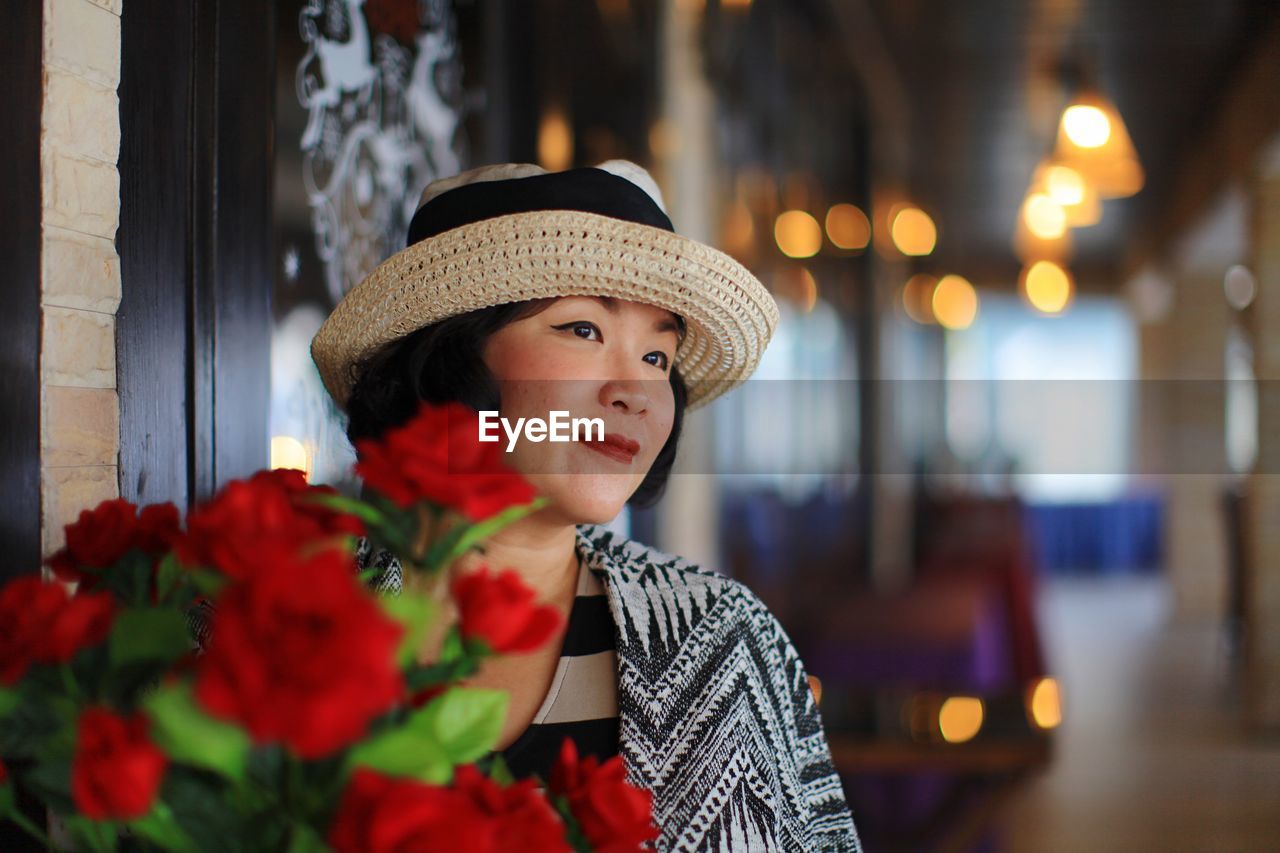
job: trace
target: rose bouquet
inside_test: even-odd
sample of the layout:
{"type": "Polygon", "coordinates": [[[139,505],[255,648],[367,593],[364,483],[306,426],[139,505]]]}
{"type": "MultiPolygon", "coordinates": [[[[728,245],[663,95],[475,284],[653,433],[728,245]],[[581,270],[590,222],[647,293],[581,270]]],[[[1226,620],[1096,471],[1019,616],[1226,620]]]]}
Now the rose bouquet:
{"type": "Polygon", "coordinates": [[[567,739],[550,779],[513,780],[495,748],[506,715],[507,693],[463,685],[487,656],[537,649],[562,627],[560,611],[539,605],[514,570],[457,572],[457,561],[502,528],[544,504],[527,482],[503,466],[496,445],[479,442],[474,411],[453,404],[427,407],[379,441],[357,443],[367,497],[357,500],[308,483],[301,471],[273,469],[229,484],[183,519],[172,504],[137,507],[123,499],[104,502],[66,528],[66,546],[47,561],[55,580],[23,576],[0,589],[0,815],[47,844],[46,829],[16,806],[18,788],[45,805],[68,843],[79,849],[264,850],[629,850],[655,837],[649,793],[627,784],[620,758],[580,760],[567,739]],[[361,535],[397,554],[405,573],[404,594],[382,596],[371,592],[353,556],[361,535]],[[208,641],[193,642],[187,616],[201,606],[214,612],[208,641]],[[427,637],[439,637],[431,655],[422,654],[427,637]],[[458,618],[444,619],[450,596],[458,618]]]}

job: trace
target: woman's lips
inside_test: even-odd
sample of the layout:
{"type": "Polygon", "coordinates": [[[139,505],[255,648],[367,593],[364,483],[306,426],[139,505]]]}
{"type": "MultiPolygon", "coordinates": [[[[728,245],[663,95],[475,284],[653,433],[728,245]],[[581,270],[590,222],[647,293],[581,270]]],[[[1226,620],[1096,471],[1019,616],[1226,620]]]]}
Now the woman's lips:
{"type": "Polygon", "coordinates": [[[584,441],[583,444],[594,451],[623,463],[630,464],[639,448],[639,443],[621,436],[607,435],[603,441],[584,441]]]}

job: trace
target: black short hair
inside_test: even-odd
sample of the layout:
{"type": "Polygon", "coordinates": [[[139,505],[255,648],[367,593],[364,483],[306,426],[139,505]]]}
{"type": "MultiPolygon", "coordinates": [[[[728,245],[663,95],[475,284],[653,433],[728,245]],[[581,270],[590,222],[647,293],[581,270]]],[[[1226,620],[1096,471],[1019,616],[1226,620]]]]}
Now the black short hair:
{"type": "MultiPolygon", "coordinates": [[[[416,412],[421,400],[437,405],[458,401],[477,411],[501,410],[498,384],[481,357],[487,337],[514,321],[539,313],[556,300],[555,296],[482,308],[433,323],[387,344],[353,368],[354,385],[347,406],[348,419],[347,436],[352,445],[360,439],[378,439],[387,430],[408,421],[416,412]]],[[[674,395],[674,416],[670,435],[641,484],[626,502],[635,508],[652,507],[664,492],[675,458],[687,401],[687,386],[674,363],[668,376],[674,395]]],[[[681,337],[685,331],[682,317],[679,321],[681,337]]]]}

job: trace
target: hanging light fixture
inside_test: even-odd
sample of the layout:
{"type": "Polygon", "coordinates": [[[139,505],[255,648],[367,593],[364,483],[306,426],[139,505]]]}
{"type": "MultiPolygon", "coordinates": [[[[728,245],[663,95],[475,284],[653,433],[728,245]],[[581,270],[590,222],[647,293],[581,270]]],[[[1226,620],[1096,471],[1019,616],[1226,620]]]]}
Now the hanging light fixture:
{"type": "Polygon", "coordinates": [[[1065,226],[1069,228],[1087,227],[1097,223],[1101,216],[1101,202],[1095,188],[1078,170],[1052,157],[1047,157],[1036,167],[1027,195],[1043,194],[1049,197],[1062,209],[1065,226]]]}
{"type": "Polygon", "coordinates": [[[1124,122],[1114,104],[1093,86],[1081,86],[1060,117],[1054,158],[1075,170],[1085,178],[1103,198],[1119,198],[1133,195],[1141,189],[1145,181],[1145,175],[1124,122]]]}

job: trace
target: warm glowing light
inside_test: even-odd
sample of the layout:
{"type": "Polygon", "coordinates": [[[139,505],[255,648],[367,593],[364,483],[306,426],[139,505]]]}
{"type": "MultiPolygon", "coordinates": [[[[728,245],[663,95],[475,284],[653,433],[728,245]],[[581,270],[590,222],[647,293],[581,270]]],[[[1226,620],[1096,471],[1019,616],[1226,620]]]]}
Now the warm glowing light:
{"type": "Polygon", "coordinates": [[[1074,104],[1065,110],[1062,117],[1062,125],[1068,137],[1077,145],[1084,148],[1098,148],[1106,144],[1111,136],[1111,123],[1105,112],[1096,106],[1083,104],[1074,104]]]}
{"type": "Polygon", "coordinates": [[[910,256],[922,256],[930,254],[935,248],[937,237],[936,227],[933,221],[924,211],[914,207],[905,207],[894,215],[891,226],[891,233],[894,244],[902,254],[910,256]]]}
{"type": "Polygon", "coordinates": [[[984,718],[984,708],[981,699],[976,697],[954,696],[947,699],[942,705],[938,715],[938,724],[943,739],[950,743],[962,743],[970,740],[980,731],[984,718]]]}
{"type": "Polygon", "coordinates": [[[902,292],[902,301],[903,307],[908,317],[917,323],[924,325],[931,325],[937,322],[931,305],[934,289],[938,280],[933,276],[925,274],[917,274],[911,278],[904,284],[902,292]]]}
{"type": "Polygon", "coordinates": [[[1062,721],[1062,711],[1060,687],[1056,679],[1049,677],[1044,677],[1037,680],[1028,691],[1026,704],[1030,721],[1040,729],[1047,730],[1059,726],[1062,721]]]}
{"type": "Polygon", "coordinates": [[[1023,207],[1023,217],[1027,226],[1036,237],[1049,240],[1060,237],[1066,229],[1066,218],[1062,207],[1049,196],[1041,193],[1032,193],[1025,201],[1023,207]]]}
{"type": "Polygon", "coordinates": [[[1124,122],[1114,104],[1095,90],[1081,90],[1062,115],[1053,159],[1058,163],[1075,169],[1102,198],[1118,198],[1132,195],[1141,189],[1145,179],[1143,170],[1124,122]]]}
{"type": "Polygon", "coordinates": [[[1078,171],[1068,166],[1062,165],[1051,165],[1046,169],[1045,178],[1046,188],[1050,197],[1058,204],[1064,208],[1079,204],[1085,199],[1086,183],[1078,171]]]}
{"type": "Polygon", "coordinates": [[[310,462],[309,455],[303,443],[296,438],[286,435],[280,435],[271,437],[270,448],[270,465],[272,469],[299,469],[310,475],[310,462]]]}
{"type": "Polygon", "coordinates": [[[966,329],[972,324],[978,313],[978,297],[976,291],[968,280],[958,275],[947,275],[938,281],[933,290],[931,301],[932,312],[938,323],[947,329],[954,330],[966,329]]]}
{"type": "Polygon", "coordinates": [[[866,248],[871,238],[871,227],[867,216],[854,204],[842,203],[831,206],[826,216],[825,225],[828,238],[838,248],[852,250],[861,250],[866,248]]]}
{"type": "Polygon", "coordinates": [[[1023,293],[1029,303],[1040,312],[1051,315],[1061,313],[1072,299],[1073,283],[1070,274],[1061,266],[1049,260],[1039,260],[1023,271],[1020,284],[1023,293]]]}
{"type": "Polygon", "coordinates": [[[777,294],[788,300],[804,313],[811,312],[816,304],[818,296],[818,288],[816,280],[810,271],[803,267],[789,267],[780,271],[775,281],[775,290],[777,294]]]}
{"type": "Polygon", "coordinates": [[[1050,259],[1065,263],[1071,256],[1073,249],[1072,230],[1064,229],[1062,233],[1055,237],[1046,239],[1035,235],[1027,225],[1025,215],[1019,214],[1015,231],[1013,245],[1016,254],[1026,265],[1042,259],[1050,259]]]}
{"type": "Polygon", "coordinates": [[[817,254],[822,244],[822,230],[817,220],[810,214],[802,210],[789,210],[780,214],[775,221],[774,236],[779,249],[788,257],[803,258],[811,257],[817,254]]]}
{"type": "Polygon", "coordinates": [[[752,0],[721,0],[721,6],[728,8],[748,8],[751,4],[752,0]]]}
{"type": "Polygon", "coordinates": [[[542,116],[538,132],[537,147],[540,166],[549,171],[562,171],[569,168],[572,162],[573,148],[572,130],[563,112],[558,109],[552,109],[542,116]]]}

